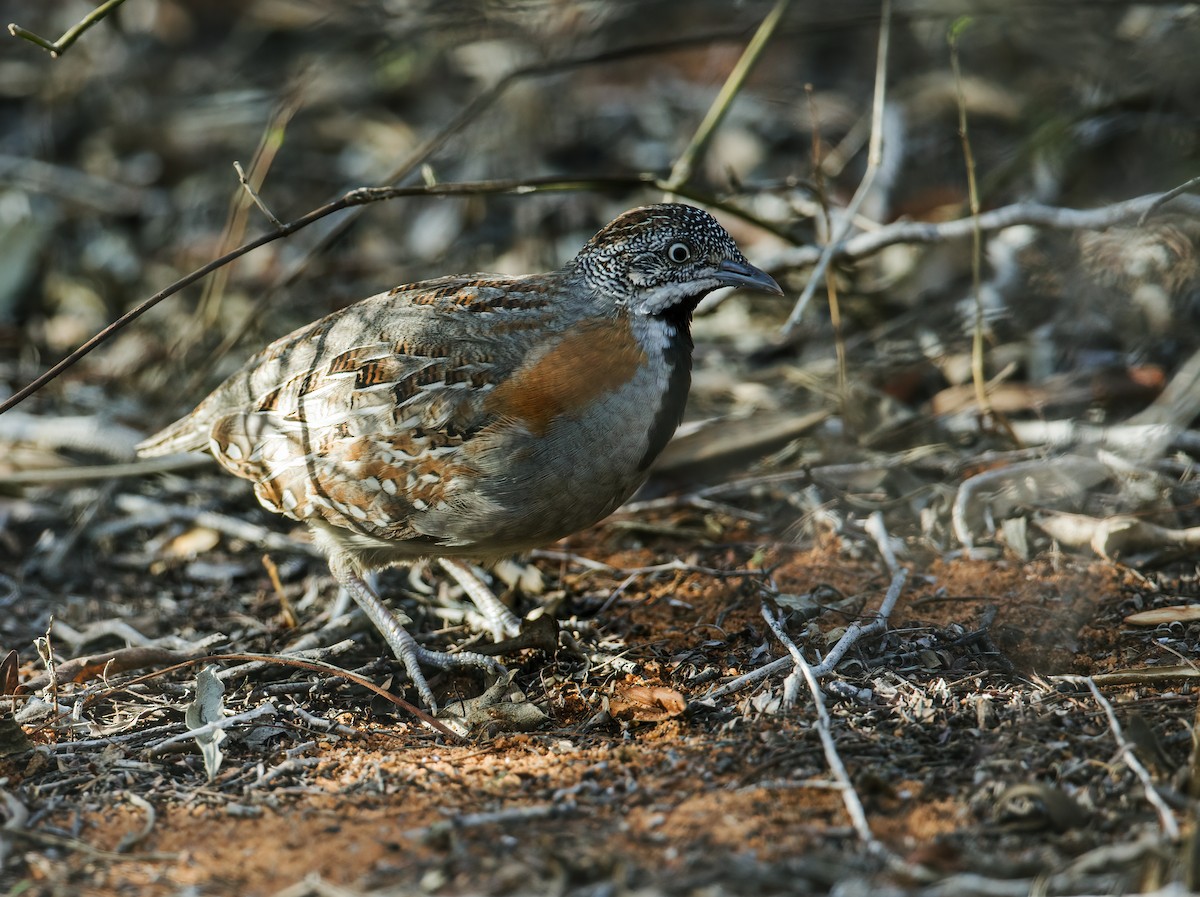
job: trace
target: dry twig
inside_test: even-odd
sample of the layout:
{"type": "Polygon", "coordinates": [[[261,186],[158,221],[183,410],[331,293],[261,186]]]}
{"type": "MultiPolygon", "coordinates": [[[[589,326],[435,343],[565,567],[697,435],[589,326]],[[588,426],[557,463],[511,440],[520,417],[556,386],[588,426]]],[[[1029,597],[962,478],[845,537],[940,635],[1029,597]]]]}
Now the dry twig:
{"type": "Polygon", "coordinates": [[[8,24],[8,30],[11,35],[25,40],[47,50],[53,58],[57,58],[74,44],[82,34],[101,21],[124,2],[124,0],[106,0],[108,1],[95,8],[56,41],[51,41],[16,24],[8,24]]]}
{"type": "Polygon", "coordinates": [[[819,283],[823,282],[825,271],[853,226],[854,220],[874,181],[882,160],[883,120],[886,90],[888,53],[891,27],[891,0],[883,0],[877,54],[871,130],[866,171],[854,195],[844,211],[841,225],[821,250],[807,284],[784,325],[784,337],[791,336],[798,328],[801,318],[819,283]]]}
{"type": "Polygon", "coordinates": [[[796,666],[785,685],[784,705],[789,705],[789,691],[794,696],[801,678],[807,683],[817,716],[816,727],[828,766],[834,778],[855,832],[871,854],[887,863],[894,870],[904,870],[909,876],[917,872],[874,837],[867,819],[865,809],[838,751],[832,730],[832,724],[814,668],[810,666],[772,611],[764,605],[763,616],[775,635],[787,649],[796,666]]]}
{"type": "Polygon", "coordinates": [[[1180,829],[1171,810],[1156,788],[1149,773],[1138,758],[1133,746],[1124,736],[1123,731],[1110,702],[1104,697],[1092,677],[1082,677],[1081,682],[1086,685],[1097,703],[1105,713],[1111,731],[1120,749],[1121,757],[1141,782],[1147,800],[1153,807],[1158,815],[1163,833],[1175,843],[1180,839],[1180,829]]]}
{"type": "MultiPolygon", "coordinates": [[[[938,223],[901,221],[830,244],[833,260],[857,260],[874,254],[889,246],[900,244],[934,244],[970,237],[976,226],[986,234],[1020,224],[1059,230],[1100,230],[1127,222],[1166,200],[1166,193],[1154,193],[1091,209],[1079,209],[1051,206],[1034,202],[1020,202],[983,212],[976,218],[962,218],[938,223]]],[[[816,247],[806,246],[782,251],[761,261],[768,270],[804,267],[818,262],[826,250],[816,247]]],[[[1200,214],[1200,197],[1177,195],[1171,199],[1185,214],[1200,214]]]]}
{"type": "Polygon", "coordinates": [[[669,197],[690,180],[696,162],[723,119],[778,27],[792,0],[778,0],[764,19],[745,49],[688,145],[676,161],[667,180],[666,195],[669,197]]]}
{"type": "MultiPolygon", "coordinates": [[[[890,615],[901,594],[908,575],[907,569],[901,567],[894,575],[888,590],[874,620],[867,625],[857,620],[851,625],[822,661],[811,668],[814,676],[819,678],[831,674],[849,649],[861,638],[885,629],[890,615]]],[[[735,692],[794,665],[794,660],[791,656],[780,658],[708,692],[701,700],[710,701],[735,692]]]]}

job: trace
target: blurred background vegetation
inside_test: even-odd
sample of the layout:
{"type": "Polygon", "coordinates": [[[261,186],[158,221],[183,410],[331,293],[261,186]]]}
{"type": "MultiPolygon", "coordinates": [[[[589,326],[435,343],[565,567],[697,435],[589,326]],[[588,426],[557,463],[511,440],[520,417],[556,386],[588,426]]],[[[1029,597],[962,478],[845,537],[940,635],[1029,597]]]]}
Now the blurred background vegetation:
{"type": "MultiPolygon", "coordinates": [[[[30,43],[7,37],[0,53],[0,388],[15,388],[147,295],[269,226],[238,185],[231,163],[242,162],[269,208],[286,221],[355,186],[386,183],[408,166],[403,182],[668,173],[771,3],[662,0],[527,0],[523,2],[364,2],[129,0],[56,60],[30,43]],[[410,166],[423,145],[441,136],[441,146],[410,166]]],[[[958,91],[961,86],[985,209],[1023,199],[1085,207],[1171,187],[1195,175],[1200,154],[1200,14],[1192,4],[914,0],[895,4],[883,165],[862,213],[881,223],[904,217],[935,221],[967,213],[965,168],[958,130],[958,91]],[[963,79],[952,78],[947,34],[957,22],[963,79]]],[[[348,228],[337,218],[255,252],[154,311],[28,405],[80,410],[101,404],[146,430],[182,410],[254,348],[314,317],[397,283],[473,269],[523,273],[561,265],[599,225],[625,208],[661,197],[652,190],[406,199],[370,206],[348,228]]],[[[864,173],[880,4],[856,0],[834,4],[796,0],[687,185],[694,195],[719,197],[774,225],[774,234],[723,215],[753,259],[814,240],[815,140],[828,204],[843,205],[864,173]]],[[[872,354],[910,351],[937,308],[953,308],[969,286],[969,253],[958,243],[951,251],[896,252],[843,273],[848,333],[868,333],[889,320],[888,344],[868,340],[872,354]]],[[[0,18],[54,38],[92,9],[81,1],[32,4],[2,0],[0,18]]],[[[831,358],[826,309],[812,308],[795,351],[814,361],[831,358]]],[[[775,268],[794,295],[808,269],[775,268]]],[[[768,308],[764,328],[781,320],[768,308]]]]}

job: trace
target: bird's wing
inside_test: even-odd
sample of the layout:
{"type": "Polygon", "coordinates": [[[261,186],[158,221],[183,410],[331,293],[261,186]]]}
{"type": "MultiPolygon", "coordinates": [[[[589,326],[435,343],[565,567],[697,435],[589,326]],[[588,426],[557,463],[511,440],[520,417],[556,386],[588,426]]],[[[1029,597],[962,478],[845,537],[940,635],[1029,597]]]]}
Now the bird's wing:
{"type": "Polygon", "coordinates": [[[503,278],[481,275],[425,282],[375,296],[319,320],[271,344],[220,386],[189,415],[138,447],[143,455],[207,449],[228,470],[253,482],[260,501],[269,508],[301,520],[318,519],[374,538],[399,539],[419,536],[407,523],[414,514],[446,500],[452,486],[472,473],[460,447],[496,418],[486,405],[489,394],[561,331],[562,314],[552,314],[556,295],[553,277],[503,278]]]}

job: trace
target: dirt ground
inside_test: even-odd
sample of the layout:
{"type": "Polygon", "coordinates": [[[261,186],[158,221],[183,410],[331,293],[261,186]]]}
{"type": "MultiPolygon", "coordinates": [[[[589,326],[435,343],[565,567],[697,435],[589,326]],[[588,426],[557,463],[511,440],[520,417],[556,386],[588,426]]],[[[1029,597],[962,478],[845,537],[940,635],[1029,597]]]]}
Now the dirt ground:
{"type": "MultiPolygon", "coordinates": [[[[850,558],[836,540],[816,549],[751,538],[735,521],[730,532],[690,552],[688,565],[748,573],[726,577],[684,570],[638,576],[618,594],[629,570],[671,560],[676,554],[631,546],[631,536],[602,527],[564,546],[613,570],[583,570],[569,561],[539,562],[569,633],[602,646],[620,665],[582,659],[563,647],[505,655],[521,694],[547,715],[538,726],[510,725],[504,713],[460,739],[429,731],[411,716],[334,677],[269,668],[226,681],[229,712],[260,703],[270,684],[299,683],[301,688],[274,696],[278,715],[230,733],[223,767],[210,783],[194,747],[147,759],[150,736],[77,751],[70,741],[102,735],[95,725],[74,734],[36,726],[30,736],[47,748],[0,761],[0,779],[30,803],[38,823],[13,841],[29,894],[546,893],[798,893],[848,886],[876,894],[938,884],[947,894],[969,874],[1015,885],[1039,874],[1108,889],[1136,889],[1185,859],[1151,847],[1159,823],[1120,754],[1102,710],[1082,686],[1055,677],[1175,663],[1195,630],[1149,633],[1122,624],[1129,611],[1176,600],[1195,586],[1174,578],[1148,582],[1110,565],[1067,559],[919,562],[883,636],[866,638],[844,661],[829,699],[834,739],[875,839],[904,866],[890,866],[855,833],[823,753],[809,699],[781,710],[779,676],[718,700],[704,699],[711,687],[780,654],[759,613],[764,594],[811,595],[843,609],[793,614],[788,628],[814,652],[877,607],[890,578],[877,561],[850,558]]],[[[1190,787],[1191,666],[1148,683],[1104,689],[1127,727],[1138,722],[1138,746],[1167,796],[1190,787]]],[[[279,605],[265,571],[236,588],[241,597],[177,619],[182,634],[234,628],[246,607],[265,647],[283,636],[279,605]]],[[[105,686],[85,714],[116,735],[179,722],[186,697],[155,693],[105,686]]],[[[387,673],[374,638],[363,638],[339,664],[387,673]]],[[[443,700],[474,696],[486,682],[434,680],[443,700]]],[[[160,588],[144,589],[144,603],[124,597],[135,627],[146,621],[160,588]]],[[[98,567],[110,590],[136,589],[135,578],[98,567]]]]}

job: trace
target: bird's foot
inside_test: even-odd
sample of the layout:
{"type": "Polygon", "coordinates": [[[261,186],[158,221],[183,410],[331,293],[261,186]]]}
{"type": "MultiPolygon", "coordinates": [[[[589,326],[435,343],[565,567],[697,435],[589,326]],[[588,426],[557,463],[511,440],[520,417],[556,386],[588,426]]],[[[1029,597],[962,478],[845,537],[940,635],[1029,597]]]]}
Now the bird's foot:
{"type": "Polygon", "coordinates": [[[422,670],[422,665],[447,669],[456,667],[478,669],[498,674],[505,670],[497,661],[480,653],[467,651],[454,653],[433,651],[420,646],[412,636],[359,575],[346,564],[331,560],[331,568],[337,580],[361,608],[382,636],[397,658],[401,660],[422,701],[433,713],[437,713],[437,703],[422,670]]]}
{"type": "Polygon", "coordinates": [[[486,620],[490,632],[495,642],[518,635],[521,629],[521,622],[512,612],[467,565],[445,558],[439,558],[439,563],[462,588],[486,620]]]}
{"type": "Polygon", "coordinates": [[[396,627],[400,637],[395,641],[388,637],[388,644],[404,665],[409,678],[417,689],[423,703],[436,715],[438,710],[437,702],[422,670],[422,666],[430,666],[445,669],[461,668],[478,669],[500,676],[505,672],[504,667],[491,657],[475,652],[467,651],[454,653],[435,651],[420,646],[403,627],[396,627]]]}

